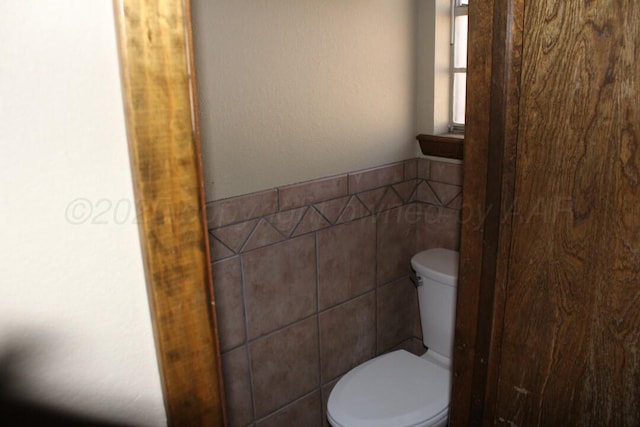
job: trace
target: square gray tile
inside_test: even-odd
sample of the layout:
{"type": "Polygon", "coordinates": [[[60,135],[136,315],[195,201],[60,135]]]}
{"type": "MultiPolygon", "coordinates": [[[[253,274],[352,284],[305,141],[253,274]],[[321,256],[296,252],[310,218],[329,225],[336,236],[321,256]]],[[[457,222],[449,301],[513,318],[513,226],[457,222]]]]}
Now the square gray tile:
{"type": "Polygon", "coordinates": [[[293,403],[262,420],[256,423],[256,427],[320,427],[322,424],[322,416],[320,391],[317,391],[293,403]]]}
{"type": "Polygon", "coordinates": [[[249,344],[250,362],[253,375],[253,388],[256,411],[256,416],[260,418],[270,414],[280,408],[319,387],[319,358],[317,316],[309,318],[253,342],[249,344]]]}
{"type": "Polygon", "coordinates": [[[252,422],[253,422],[253,406],[252,402],[249,366],[246,345],[221,355],[227,409],[228,421],[229,427],[243,427],[252,422]]]}
{"type": "Polygon", "coordinates": [[[410,272],[410,259],[414,255],[416,246],[416,206],[412,204],[378,214],[377,219],[377,284],[381,285],[406,275],[410,272]]]}
{"type": "Polygon", "coordinates": [[[361,294],[375,287],[375,254],[376,248],[375,241],[375,222],[372,216],[353,222],[329,228],[317,233],[318,249],[319,306],[321,310],[342,302],[361,294]]]}
{"type": "Polygon", "coordinates": [[[377,304],[378,315],[377,322],[378,346],[378,354],[385,352],[403,342],[412,338],[415,324],[415,317],[418,315],[417,292],[412,282],[407,278],[402,278],[378,289],[377,294],[378,299],[377,304]]]}
{"type": "Polygon", "coordinates": [[[240,258],[238,256],[214,263],[212,266],[219,334],[221,351],[224,352],[241,344],[246,341],[245,323],[240,258]]]}
{"type": "Polygon", "coordinates": [[[253,339],[308,316],[316,312],[317,304],[315,241],[314,234],[293,239],[245,253],[242,257],[246,298],[248,338],[253,339]]]}
{"type": "Polygon", "coordinates": [[[375,292],[370,293],[321,313],[319,317],[320,328],[321,376],[322,383],[326,383],[375,355],[375,327],[375,292]]]}

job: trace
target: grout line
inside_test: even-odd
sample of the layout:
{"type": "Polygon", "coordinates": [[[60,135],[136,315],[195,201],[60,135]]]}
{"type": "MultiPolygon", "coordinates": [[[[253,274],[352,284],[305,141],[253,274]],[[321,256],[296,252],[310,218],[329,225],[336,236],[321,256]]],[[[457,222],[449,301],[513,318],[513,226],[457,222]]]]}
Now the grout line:
{"type": "Polygon", "coordinates": [[[445,206],[440,197],[438,194],[429,183],[429,181],[425,181],[426,184],[431,190],[438,201],[440,205],[444,207],[445,206]]]}
{"type": "Polygon", "coordinates": [[[224,350],[225,351],[221,351],[221,355],[225,355],[239,349],[247,344],[246,340],[239,344],[224,350]]]}
{"type": "Polygon", "coordinates": [[[245,343],[248,343],[249,332],[248,323],[248,312],[246,292],[245,278],[244,255],[239,255],[241,279],[241,287],[243,307],[244,328],[245,336],[245,343]]]}
{"type": "Polygon", "coordinates": [[[374,278],[374,327],[375,331],[374,342],[374,355],[377,356],[378,354],[378,338],[379,332],[378,317],[379,319],[378,312],[378,262],[379,242],[378,223],[378,219],[376,215],[374,215],[375,231],[375,241],[374,278]]]}
{"type": "Polygon", "coordinates": [[[339,302],[327,307],[320,309],[319,307],[319,315],[329,311],[337,308],[343,305],[353,302],[358,299],[362,298],[375,291],[375,287],[366,290],[362,292],[343,301],[339,302]]]}
{"type": "Polygon", "coordinates": [[[244,315],[245,347],[246,359],[248,364],[250,391],[250,399],[252,407],[252,418],[254,422],[256,419],[256,406],[254,394],[254,380],[253,369],[251,361],[249,343],[248,313],[248,308],[247,304],[245,279],[244,256],[240,255],[241,281],[242,298],[244,311],[243,315],[244,315]]]}
{"type": "Polygon", "coordinates": [[[316,269],[315,267],[316,290],[316,313],[320,313],[320,279],[319,281],[320,272],[318,239],[317,232],[314,232],[315,254],[315,261],[316,269]]]}
{"type": "Polygon", "coordinates": [[[392,209],[382,210],[381,208],[382,204],[384,201],[386,196],[390,190],[392,186],[387,186],[384,191],[382,195],[382,196],[378,202],[374,207],[374,213],[379,213],[387,211],[392,209]]]}
{"type": "Polygon", "coordinates": [[[307,321],[318,314],[317,311],[306,316],[281,326],[275,329],[264,334],[251,339],[247,339],[247,344],[251,344],[257,341],[265,339],[289,327],[296,325],[305,321],[307,321]]]}
{"type": "Polygon", "coordinates": [[[418,194],[418,190],[420,183],[421,179],[417,179],[414,181],[414,185],[412,190],[409,196],[407,203],[412,203],[417,201],[418,194]]]}
{"type": "Polygon", "coordinates": [[[316,269],[315,267],[316,279],[316,317],[317,335],[318,367],[317,365],[318,373],[318,385],[320,392],[320,399],[322,402],[322,397],[320,388],[322,383],[322,358],[320,330],[320,317],[319,313],[320,309],[320,281],[319,252],[318,239],[317,232],[314,233],[315,249],[315,261],[316,269]]]}
{"type": "Polygon", "coordinates": [[[407,175],[407,162],[408,161],[404,160],[402,162],[402,176],[403,180],[405,180],[407,175]]]}
{"type": "Polygon", "coordinates": [[[352,174],[352,172],[348,172],[346,175],[347,185],[347,189],[346,196],[350,196],[351,194],[351,186],[350,182],[351,180],[350,178],[352,174]]]}
{"type": "Polygon", "coordinates": [[[374,215],[376,214],[375,209],[375,205],[374,203],[373,209],[370,209],[364,201],[362,195],[366,192],[361,192],[354,195],[362,204],[369,213],[370,211],[370,215],[374,215]]]}
{"type": "MultiPolygon", "coordinates": [[[[314,208],[327,222],[328,223],[332,226],[336,225],[336,223],[331,221],[323,212],[321,212],[317,205],[322,203],[336,201],[334,200],[338,200],[341,198],[348,197],[350,196],[342,196],[339,198],[333,199],[323,202],[316,203],[310,206],[314,208]]],[[[338,219],[339,215],[337,216],[335,220],[336,222],[338,219]]]]}
{"type": "MultiPolygon", "coordinates": [[[[316,230],[313,234],[315,240],[316,258],[316,323],[318,334],[318,393],[320,404],[320,424],[323,425],[324,409],[324,405],[322,397],[322,341],[320,338],[320,249],[318,243],[318,233],[316,230]]],[[[349,181],[347,179],[347,186],[349,181]]]]}
{"type": "MultiPolygon", "coordinates": [[[[238,255],[248,254],[261,249],[277,245],[277,244],[289,242],[289,241],[303,237],[308,236],[311,232],[309,233],[301,234],[301,235],[284,238],[280,240],[270,243],[245,251],[239,252],[238,255]]],[[[269,223],[271,225],[266,219],[265,218],[265,222],[269,223]]]]}
{"type": "Polygon", "coordinates": [[[429,181],[445,184],[453,186],[462,187],[463,184],[461,183],[456,183],[446,180],[441,180],[430,178],[429,181]]]}
{"type": "Polygon", "coordinates": [[[255,421],[256,419],[256,404],[254,394],[254,386],[253,369],[251,361],[249,345],[247,344],[245,347],[245,357],[247,361],[249,374],[250,396],[250,400],[252,407],[252,420],[255,421]]]}
{"type": "MultiPolygon", "coordinates": [[[[233,255],[237,255],[237,253],[221,240],[216,237],[211,231],[208,232],[210,240],[213,239],[215,240],[224,247],[228,249],[233,255]]],[[[211,263],[212,262],[214,262],[219,261],[216,259],[215,261],[212,259],[211,263]]],[[[212,257],[213,259],[213,255],[211,252],[211,259],[212,257]]]]}
{"type": "Polygon", "coordinates": [[[255,419],[256,424],[263,421],[268,418],[276,414],[281,411],[285,410],[292,406],[309,397],[315,393],[320,393],[320,402],[322,406],[322,396],[320,390],[316,388],[304,394],[303,395],[292,400],[279,407],[273,411],[259,419],[255,419]]]}
{"type": "Polygon", "coordinates": [[[242,242],[239,248],[237,253],[239,254],[243,253],[243,249],[245,246],[250,240],[256,232],[261,221],[264,217],[261,216],[249,221],[256,221],[253,227],[242,242]]]}
{"type": "Polygon", "coordinates": [[[339,222],[341,218],[342,214],[343,215],[350,203],[353,198],[354,197],[358,197],[355,195],[350,195],[349,194],[348,199],[342,208],[337,216],[335,221],[335,225],[339,225],[344,224],[339,222]]]}

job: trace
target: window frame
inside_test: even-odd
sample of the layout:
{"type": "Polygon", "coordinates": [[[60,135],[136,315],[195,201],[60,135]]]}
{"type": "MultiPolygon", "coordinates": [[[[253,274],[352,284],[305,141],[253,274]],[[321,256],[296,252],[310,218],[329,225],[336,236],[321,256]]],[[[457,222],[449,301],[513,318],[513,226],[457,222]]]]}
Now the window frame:
{"type": "MultiPolygon", "coordinates": [[[[451,27],[450,50],[450,79],[449,98],[450,102],[449,107],[449,122],[448,129],[450,133],[457,134],[464,134],[465,128],[465,123],[454,122],[454,108],[456,104],[454,100],[455,94],[455,74],[467,74],[467,67],[455,67],[456,45],[455,35],[456,33],[455,23],[458,16],[468,16],[468,0],[451,0],[451,27]]],[[[465,92],[466,90],[466,83],[465,85],[465,92]]]]}

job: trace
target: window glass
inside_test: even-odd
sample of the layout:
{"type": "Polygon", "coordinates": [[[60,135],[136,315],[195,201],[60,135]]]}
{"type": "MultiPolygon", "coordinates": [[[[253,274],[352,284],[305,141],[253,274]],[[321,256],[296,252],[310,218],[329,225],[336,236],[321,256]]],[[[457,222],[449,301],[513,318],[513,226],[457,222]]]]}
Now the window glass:
{"type": "Polygon", "coordinates": [[[453,124],[465,124],[465,115],[466,93],[466,72],[460,72],[458,73],[454,73],[453,92],[453,124]]]}
{"type": "Polygon", "coordinates": [[[466,68],[467,60],[467,45],[468,23],[468,15],[455,16],[454,54],[454,68],[466,68]]]}

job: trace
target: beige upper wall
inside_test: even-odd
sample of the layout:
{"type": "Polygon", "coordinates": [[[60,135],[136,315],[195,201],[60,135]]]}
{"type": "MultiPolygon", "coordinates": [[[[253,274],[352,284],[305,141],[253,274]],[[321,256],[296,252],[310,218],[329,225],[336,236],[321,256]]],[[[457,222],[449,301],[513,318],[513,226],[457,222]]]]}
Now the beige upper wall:
{"type": "Polygon", "coordinates": [[[193,16],[206,198],[210,201],[315,178],[383,164],[416,156],[418,152],[415,136],[415,54],[416,17],[414,0],[352,0],[342,1],[320,0],[193,0],[193,16]]]}

